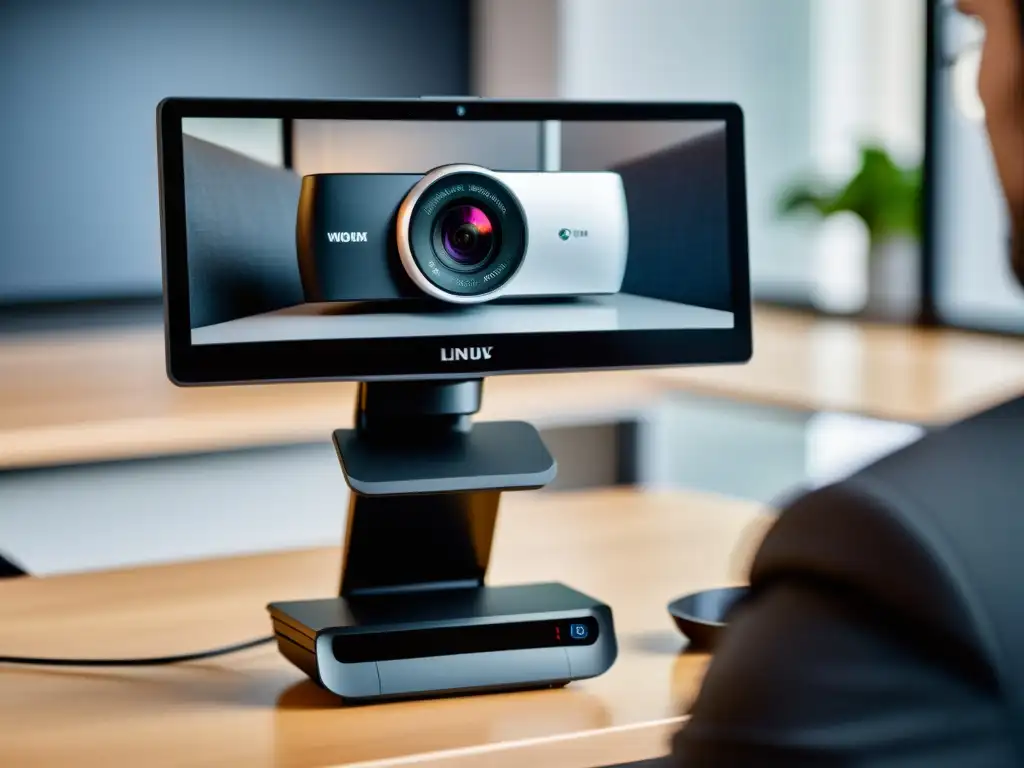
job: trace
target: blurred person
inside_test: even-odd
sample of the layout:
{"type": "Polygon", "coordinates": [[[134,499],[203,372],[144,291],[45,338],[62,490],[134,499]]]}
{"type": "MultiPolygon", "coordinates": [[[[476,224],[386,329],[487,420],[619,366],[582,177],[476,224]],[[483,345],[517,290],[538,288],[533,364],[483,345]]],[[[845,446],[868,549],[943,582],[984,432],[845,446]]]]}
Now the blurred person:
{"type": "MultiPolygon", "coordinates": [[[[981,768],[1024,765],[1024,397],[937,432],[834,485],[814,491],[787,506],[763,542],[751,566],[749,595],[732,614],[729,628],[718,645],[690,719],[674,739],[673,762],[681,766],[853,766],[981,768]]],[[[1024,0],[959,0],[960,11],[978,17],[987,29],[979,81],[989,137],[1014,229],[1011,266],[1024,284],[1024,0]]]]}

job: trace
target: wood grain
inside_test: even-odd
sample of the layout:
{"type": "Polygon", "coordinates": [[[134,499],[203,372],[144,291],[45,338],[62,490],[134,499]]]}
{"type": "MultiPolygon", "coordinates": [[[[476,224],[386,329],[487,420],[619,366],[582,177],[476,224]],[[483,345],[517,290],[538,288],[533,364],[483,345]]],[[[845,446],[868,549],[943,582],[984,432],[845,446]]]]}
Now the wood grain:
{"type": "Polygon", "coordinates": [[[947,330],[866,324],[850,320],[824,319],[786,311],[760,308],[755,312],[754,355],[748,366],[673,369],[656,373],[658,378],[682,390],[752,402],[816,411],[838,411],[924,425],[946,424],[1008,399],[1024,391],[1024,338],[997,337],[947,330]]]}
{"type": "MultiPolygon", "coordinates": [[[[807,410],[835,410],[923,424],[943,424],[1003,400],[1024,389],[1024,341],[959,333],[867,325],[763,309],[755,315],[755,355],[750,365],[663,370],[499,377],[487,381],[482,418],[523,418],[545,426],[598,422],[633,416],[676,390],[807,410]]],[[[0,342],[0,470],[327,440],[332,429],[350,424],[355,385],[326,383],[180,389],[167,382],[161,330],[153,328],[7,337],[0,342]]]]}
{"type": "MultiPolygon", "coordinates": [[[[741,581],[744,555],[736,560],[735,545],[762,534],[770,519],[749,503],[690,493],[649,494],[624,490],[561,495],[530,493],[509,495],[503,503],[492,562],[491,584],[558,579],[608,602],[613,607],[620,647],[618,662],[606,675],[558,690],[346,707],[307,681],[268,647],[216,661],[149,670],[52,670],[0,667],[0,765],[245,765],[250,766],[401,765],[416,757],[416,764],[458,766],[583,766],[662,755],[702,677],[707,657],[678,652],[685,646],[664,609],[669,600],[692,589],[741,581]]],[[[0,583],[0,653],[61,656],[152,655],[212,647],[268,632],[267,601],[330,595],[337,578],[339,550],[316,550],[0,583]]]]}

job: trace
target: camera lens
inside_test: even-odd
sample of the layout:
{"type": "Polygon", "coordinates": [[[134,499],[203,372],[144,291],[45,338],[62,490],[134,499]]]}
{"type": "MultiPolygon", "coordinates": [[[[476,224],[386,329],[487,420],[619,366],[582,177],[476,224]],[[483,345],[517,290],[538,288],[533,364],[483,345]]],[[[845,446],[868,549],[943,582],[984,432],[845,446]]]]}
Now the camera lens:
{"type": "Polygon", "coordinates": [[[498,173],[477,166],[462,164],[443,166],[429,171],[410,189],[400,206],[396,218],[397,251],[405,272],[415,286],[428,295],[444,301],[463,304],[479,303],[498,298],[524,263],[528,236],[525,214],[517,197],[498,173]]]}
{"type": "Polygon", "coordinates": [[[486,262],[493,249],[494,241],[494,230],[491,220],[481,208],[471,205],[457,205],[443,215],[440,227],[443,246],[446,254],[460,267],[477,267],[486,262]]]}

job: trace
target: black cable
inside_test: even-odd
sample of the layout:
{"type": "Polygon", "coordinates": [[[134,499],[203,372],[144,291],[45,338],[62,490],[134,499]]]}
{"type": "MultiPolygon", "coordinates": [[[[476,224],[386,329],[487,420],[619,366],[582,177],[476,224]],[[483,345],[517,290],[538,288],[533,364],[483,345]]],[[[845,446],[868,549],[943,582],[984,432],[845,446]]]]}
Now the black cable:
{"type": "Polygon", "coordinates": [[[273,642],[275,637],[270,635],[214,649],[185,654],[159,657],[141,658],[107,658],[85,659],[0,656],[0,665],[21,665],[63,667],[136,667],[168,665],[208,659],[239,652],[273,642]]]}
{"type": "MultiPolygon", "coordinates": [[[[137,667],[169,665],[209,659],[240,652],[274,642],[276,636],[270,635],[230,645],[198,652],[160,657],[138,658],[100,658],[88,659],[0,656],[0,665],[44,666],[57,667],[137,667]]],[[[0,555],[0,576],[11,575],[29,575],[27,572],[0,555]],[[17,574],[7,574],[4,570],[4,566],[8,566],[17,574]]]]}

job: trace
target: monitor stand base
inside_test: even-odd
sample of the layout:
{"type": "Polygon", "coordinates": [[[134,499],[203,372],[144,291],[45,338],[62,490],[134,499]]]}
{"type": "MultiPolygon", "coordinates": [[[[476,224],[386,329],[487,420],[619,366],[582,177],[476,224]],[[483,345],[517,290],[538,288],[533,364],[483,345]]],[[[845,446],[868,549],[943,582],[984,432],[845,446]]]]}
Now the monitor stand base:
{"type": "Polygon", "coordinates": [[[557,583],[536,583],[523,585],[489,586],[368,594],[347,598],[274,603],[269,608],[280,653],[318,684],[347,702],[360,702],[558,687],[602,674],[612,665],[618,652],[610,608],[595,599],[557,583]]]}

